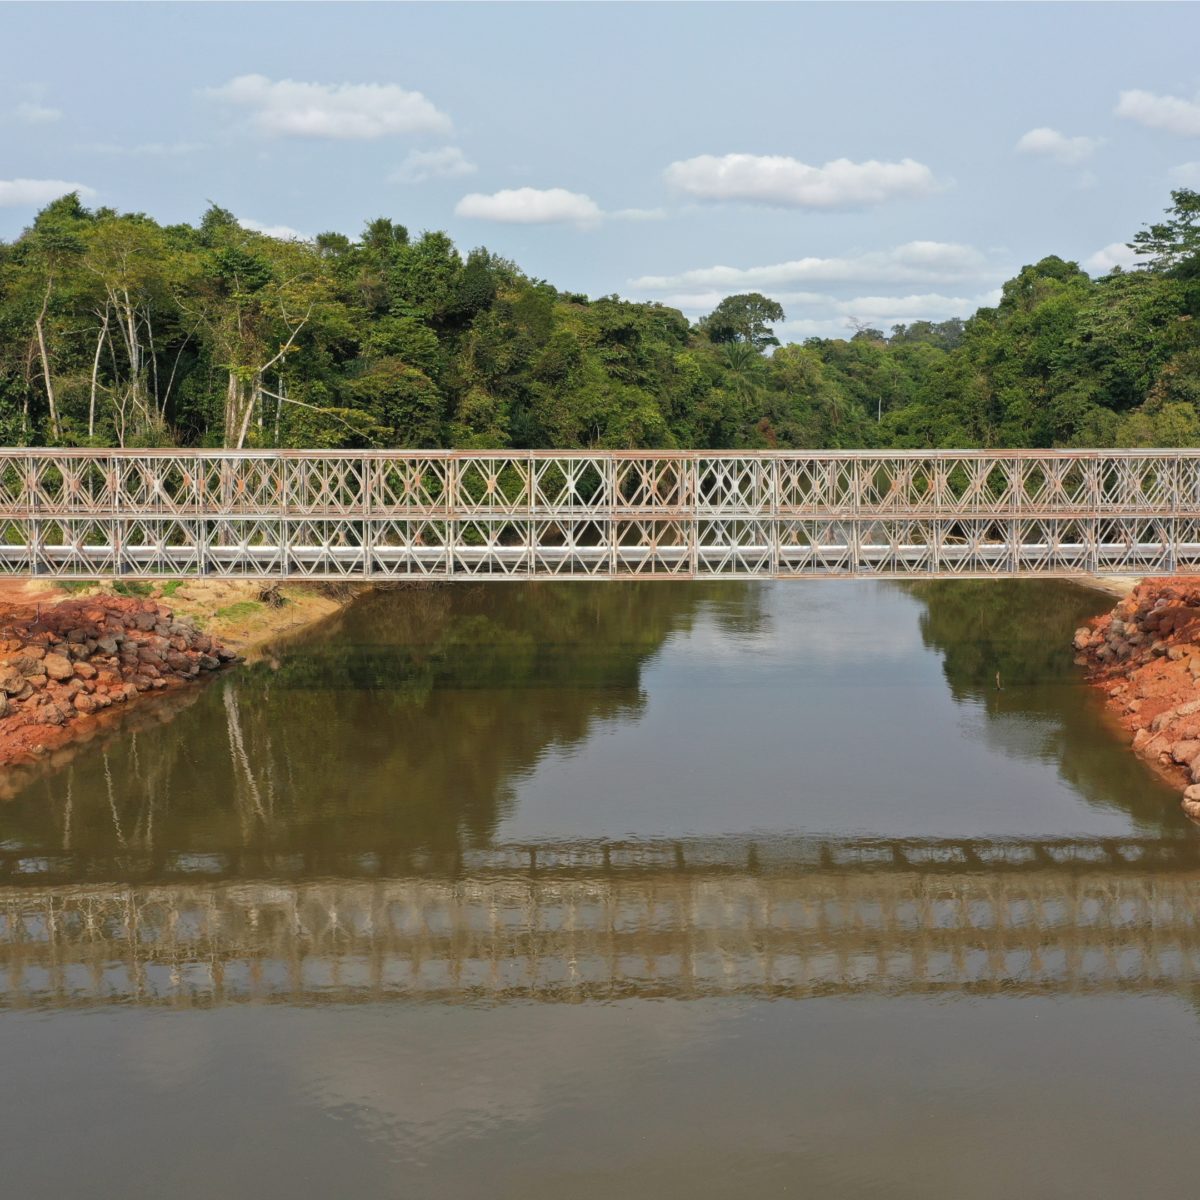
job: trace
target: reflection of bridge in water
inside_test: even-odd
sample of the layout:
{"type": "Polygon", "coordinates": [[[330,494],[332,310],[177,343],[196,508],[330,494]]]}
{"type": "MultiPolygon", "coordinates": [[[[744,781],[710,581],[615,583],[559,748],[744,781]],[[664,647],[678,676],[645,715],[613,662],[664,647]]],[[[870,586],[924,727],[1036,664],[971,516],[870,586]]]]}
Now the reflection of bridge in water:
{"type": "Polygon", "coordinates": [[[1200,843],[1190,840],[896,841],[729,838],[634,844],[551,844],[468,851],[447,862],[410,858],[404,875],[369,854],[346,859],[344,877],[309,879],[300,860],[279,856],[270,879],[235,876],[249,865],[227,855],[178,855],[162,861],[99,861],[5,851],[0,899],[0,1002],[8,1006],[106,1003],[217,1004],[259,1000],[322,1002],[419,999],[454,1001],[739,995],[791,997],[862,993],[1092,992],[1183,989],[1200,980],[1200,843]],[[66,877],[98,879],[107,870],[137,883],[55,882],[66,877]]]}
{"type": "Polygon", "coordinates": [[[1195,451],[677,452],[651,451],[392,452],[111,450],[0,450],[0,575],[196,575],[316,578],[742,577],[1076,575],[1082,573],[1194,573],[1200,570],[1200,458],[1195,451]]]}

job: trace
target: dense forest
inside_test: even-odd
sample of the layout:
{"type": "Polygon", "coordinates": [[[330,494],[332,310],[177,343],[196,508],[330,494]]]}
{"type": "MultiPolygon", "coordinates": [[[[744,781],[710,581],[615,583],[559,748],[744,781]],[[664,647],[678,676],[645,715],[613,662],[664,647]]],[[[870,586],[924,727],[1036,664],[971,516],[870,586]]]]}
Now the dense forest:
{"type": "Polygon", "coordinates": [[[358,241],[330,232],[308,242],[279,240],[242,228],[231,213],[212,205],[197,225],[161,226],[146,215],[85,208],[74,194],[49,204],[15,242],[0,244],[0,444],[524,448],[557,447],[802,448],[1200,445],[1200,192],[1176,190],[1164,218],[1132,236],[1140,266],[1094,280],[1075,263],[1048,256],[1005,283],[999,303],[962,320],[860,330],[851,337],[780,345],[770,330],[784,315],[778,304],[758,294],[731,296],[695,325],[668,306],[562,292],[482,248],[463,256],[441,231],[414,236],[387,217],[369,222],[358,241]]]}

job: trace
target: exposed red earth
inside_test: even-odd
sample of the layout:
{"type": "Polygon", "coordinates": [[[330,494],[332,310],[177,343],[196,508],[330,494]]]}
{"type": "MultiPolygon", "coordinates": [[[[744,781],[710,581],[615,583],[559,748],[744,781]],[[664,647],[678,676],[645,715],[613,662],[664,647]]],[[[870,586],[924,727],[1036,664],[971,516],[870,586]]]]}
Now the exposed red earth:
{"type": "Polygon", "coordinates": [[[1108,707],[1132,737],[1132,748],[1183,792],[1182,806],[1189,817],[1200,820],[1200,579],[1147,578],[1107,614],[1097,617],[1075,632],[1076,662],[1088,670],[1090,682],[1106,694],[1108,707]]]}
{"type": "Polygon", "coordinates": [[[181,688],[237,656],[186,620],[177,620],[171,609],[151,600],[110,596],[69,599],[0,597],[0,766],[32,763],[75,740],[86,740],[143,697],[181,688]]]}

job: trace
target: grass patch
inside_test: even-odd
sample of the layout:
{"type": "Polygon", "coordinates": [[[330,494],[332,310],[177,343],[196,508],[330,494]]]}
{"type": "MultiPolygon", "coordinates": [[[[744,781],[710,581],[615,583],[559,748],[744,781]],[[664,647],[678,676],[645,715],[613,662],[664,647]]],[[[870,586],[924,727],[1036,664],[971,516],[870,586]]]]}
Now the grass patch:
{"type": "Polygon", "coordinates": [[[157,588],[163,598],[169,597],[185,585],[186,580],[175,579],[161,582],[157,580],[117,580],[113,582],[112,589],[115,594],[126,597],[143,598],[151,597],[157,588]]]}
{"type": "Polygon", "coordinates": [[[220,609],[214,614],[216,619],[223,620],[236,620],[251,616],[261,611],[265,607],[261,602],[253,601],[240,601],[220,609]]]}
{"type": "Polygon", "coordinates": [[[112,583],[113,591],[118,595],[125,597],[146,598],[150,596],[154,586],[152,583],[143,581],[129,581],[119,580],[112,583]]]}
{"type": "Polygon", "coordinates": [[[86,591],[95,587],[95,583],[87,581],[62,581],[55,586],[70,594],[77,594],[86,591]]]}

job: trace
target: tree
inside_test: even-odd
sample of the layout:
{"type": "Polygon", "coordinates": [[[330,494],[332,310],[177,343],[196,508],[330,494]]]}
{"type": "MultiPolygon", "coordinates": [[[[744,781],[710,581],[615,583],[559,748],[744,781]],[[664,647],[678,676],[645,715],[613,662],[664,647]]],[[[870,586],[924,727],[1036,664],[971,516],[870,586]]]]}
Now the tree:
{"type": "Polygon", "coordinates": [[[1153,224],[1135,234],[1128,246],[1138,255],[1149,260],[1149,266],[1155,270],[1176,272],[1191,278],[1200,277],[1200,192],[1185,188],[1171,191],[1172,205],[1164,211],[1168,214],[1168,220],[1153,224]]]}
{"type": "Polygon", "coordinates": [[[700,321],[700,327],[711,342],[718,343],[745,342],[759,350],[780,344],[769,328],[771,324],[784,320],[784,311],[778,303],[758,293],[747,293],[730,296],[721,301],[715,310],[700,321]]]}
{"type": "Polygon", "coordinates": [[[0,441],[146,445],[569,447],[984,447],[1188,444],[1200,436],[1200,193],[1178,190],[1166,218],[1133,240],[1148,268],[1092,279],[1075,263],[1052,255],[1024,268],[1005,284],[997,306],[981,308],[969,319],[895,326],[890,337],[865,325],[847,336],[770,349],[783,308],[757,292],[730,296],[696,326],[668,306],[561,291],[481,247],[464,256],[443,231],[416,236],[387,217],[370,222],[358,240],[327,232],[308,242],[285,242],[242,228],[231,211],[211,204],[196,223],[162,226],[144,214],[86,209],[75,195],[55,200],[11,243],[0,242],[0,441]]]}

